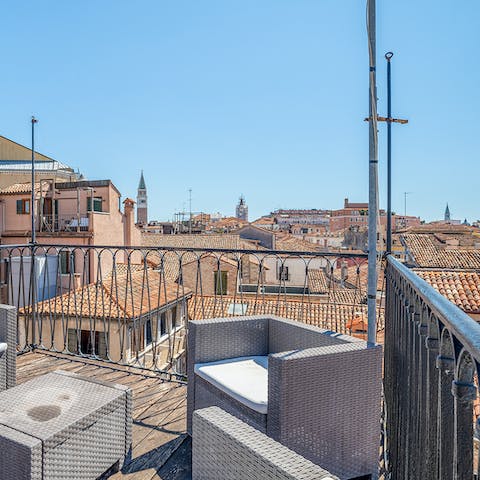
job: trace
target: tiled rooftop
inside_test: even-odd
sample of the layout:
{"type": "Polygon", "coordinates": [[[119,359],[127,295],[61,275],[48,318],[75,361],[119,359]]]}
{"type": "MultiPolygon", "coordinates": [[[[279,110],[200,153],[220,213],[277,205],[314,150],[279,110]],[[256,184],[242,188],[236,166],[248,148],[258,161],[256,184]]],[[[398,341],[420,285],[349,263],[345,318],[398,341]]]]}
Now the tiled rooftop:
{"type": "Polygon", "coordinates": [[[235,234],[196,234],[168,235],[147,233],[143,233],[142,238],[142,245],[146,247],[172,247],[180,249],[183,248],[213,248],[233,250],[238,249],[256,249],[256,245],[250,242],[240,239],[240,236],[235,234]]]}
{"type": "Polygon", "coordinates": [[[327,295],[329,299],[332,303],[351,304],[361,304],[365,302],[366,296],[366,286],[362,283],[354,288],[350,283],[356,284],[352,279],[352,281],[348,283],[349,287],[342,287],[338,278],[334,276],[333,280],[329,275],[327,275],[324,269],[313,269],[308,271],[309,292],[312,294],[322,294],[327,295]]]}
{"type": "Polygon", "coordinates": [[[332,281],[327,275],[324,269],[309,269],[308,274],[309,290],[311,293],[322,294],[326,294],[330,289],[332,281]]]}
{"type": "Polygon", "coordinates": [[[480,249],[474,248],[469,248],[463,241],[449,235],[448,238],[458,241],[458,246],[446,244],[447,240],[444,236],[440,240],[435,234],[423,234],[410,233],[402,235],[402,240],[406,246],[412,260],[416,267],[433,268],[462,269],[480,269],[480,249]]]}
{"type": "Polygon", "coordinates": [[[467,313],[476,314],[480,314],[480,273],[476,272],[441,270],[425,270],[415,269],[415,272],[423,279],[448,299],[467,313]]]}
{"type": "MultiPolygon", "coordinates": [[[[299,321],[322,328],[348,334],[347,323],[356,317],[356,321],[367,320],[367,306],[362,304],[339,304],[326,301],[322,302],[315,302],[308,298],[295,299],[288,297],[273,295],[266,296],[250,294],[251,295],[223,296],[193,296],[189,302],[189,319],[200,320],[205,318],[230,317],[240,314],[249,315],[275,315],[299,321]]],[[[379,330],[383,329],[383,311],[380,311],[379,330]]]]}
{"type": "MultiPolygon", "coordinates": [[[[0,194],[27,194],[31,193],[31,182],[27,182],[25,183],[17,183],[9,186],[1,190],[0,189],[0,194]]],[[[43,192],[47,192],[49,189],[49,185],[45,183],[43,185],[43,192]]],[[[38,193],[40,189],[40,183],[35,183],[35,192],[38,193]]]]}
{"type": "Polygon", "coordinates": [[[305,240],[300,239],[288,233],[282,233],[275,233],[275,249],[277,250],[296,251],[300,252],[319,251],[320,249],[318,245],[312,243],[305,240]]]}
{"type": "Polygon", "coordinates": [[[131,319],[189,295],[191,293],[189,289],[172,282],[167,281],[157,270],[135,271],[129,275],[110,277],[103,282],[93,283],[68,293],[37,303],[37,310],[39,314],[49,314],[66,315],[93,318],[107,318],[114,317],[131,319]]]}

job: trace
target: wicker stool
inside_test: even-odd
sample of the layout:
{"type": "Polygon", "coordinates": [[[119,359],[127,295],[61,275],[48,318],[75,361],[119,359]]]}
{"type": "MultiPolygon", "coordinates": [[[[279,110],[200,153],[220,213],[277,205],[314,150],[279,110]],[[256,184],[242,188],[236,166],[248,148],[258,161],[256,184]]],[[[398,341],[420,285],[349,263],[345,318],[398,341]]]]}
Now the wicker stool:
{"type": "Polygon", "coordinates": [[[94,480],[115,464],[121,467],[131,445],[132,407],[131,391],[122,385],[110,384],[89,379],[67,372],[57,371],[36,378],[0,393],[0,477],[5,479],[26,480],[94,480]]]}

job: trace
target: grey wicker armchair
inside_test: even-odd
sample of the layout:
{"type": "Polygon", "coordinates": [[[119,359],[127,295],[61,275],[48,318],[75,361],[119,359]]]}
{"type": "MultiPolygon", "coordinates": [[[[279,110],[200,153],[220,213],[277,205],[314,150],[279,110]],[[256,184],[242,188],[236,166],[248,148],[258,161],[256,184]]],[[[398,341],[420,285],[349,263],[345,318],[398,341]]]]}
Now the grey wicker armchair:
{"type": "Polygon", "coordinates": [[[16,383],[16,357],[17,335],[17,323],[16,308],[8,305],[0,305],[0,391],[13,387],[16,383]]]}
{"type": "Polygon", "coordinates": [[[196,410],[193,415],[192,472],[192,480],[239,480],[243,479],[260,480],[338,480],[338,478],[257,430],[217,407],[211,407],[204,409],[196,410]]]}
{"type": "Polygon", "coordinates": [[[381,362],[381,346],[369,346],[362,340],[319,329],[305,324],[276,317],[256,316],[189,321],[187,372],[188,376],[187,421],[188,432],[192,433],[192,415],[194,410],[214,406],[219,407],[342,479],[349,479],[367,475],[377,475],[380,432],[381,362]],[[236,392],[236,387],[223,388],[222,378],[208,377],[208,369],[219,364],[223,371],[227,384],[236,374],[249,390],[255,390],[255,383],[260,381],[262,358],[269,362],[265,367],[266,390],[264,402],[244,398],[236,392]],[[242,373],[235,372],[237,359],[250,362],[242,373]],[[255,371],[250,382],[249,371],[255,371]]]}

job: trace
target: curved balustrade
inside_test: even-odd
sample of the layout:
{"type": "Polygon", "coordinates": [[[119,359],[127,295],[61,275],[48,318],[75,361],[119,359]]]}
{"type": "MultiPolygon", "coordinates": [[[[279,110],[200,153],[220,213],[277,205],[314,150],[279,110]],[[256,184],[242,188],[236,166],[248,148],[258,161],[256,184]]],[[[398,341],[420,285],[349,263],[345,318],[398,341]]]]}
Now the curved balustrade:
{"type": "MultiPolygon", "coordinates": [[[[365,337],[367,313],[366,298],[367,258],[365,254],[342,252],[309,252],[206,248],[87,246],[38,244],[33,246],[0,246],[0,295],[2,302],[18,307],[18,351],[24,351],[35,348],[133,366],[185,378],[186,329],[188,320],[241,315],[278,315],[338,332],[365,337]]],[[[383,315],[380,310],[378,328],[383,329],[383,315]]]]}
{"type": "Polygon", "coordinates": [[[460,480],[478,478],[478,449],[474,443],[474,403],[477,397],[478,381],[478,370],[480,359],[480,325],[397,260],[390,256],[386,265],[385,350],[384,377],[388,466],[392,479],[425,479],[460,480]]]}

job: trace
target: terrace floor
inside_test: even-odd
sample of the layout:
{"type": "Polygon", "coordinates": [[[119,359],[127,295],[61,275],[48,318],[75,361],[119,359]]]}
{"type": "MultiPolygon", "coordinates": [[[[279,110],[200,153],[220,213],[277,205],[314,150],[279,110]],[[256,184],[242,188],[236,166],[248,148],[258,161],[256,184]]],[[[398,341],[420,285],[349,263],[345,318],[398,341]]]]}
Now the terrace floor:
{"type": "Polygon", "coordinates": [[[183,480],[191,479],[191,444],[186,432],[186,386],[180,383],[164,381],[152,372],[136,370],[132,368],[113,365],[105,362],[90,360],[47,352],[35,351],[17,356],[17,383],[22,383],[34,377],[56,370],[66,370],[88,377],[125,385],[133,389],[133,432],[132,461],[120,472],[102,477],[111,480],[183,480]]]}

